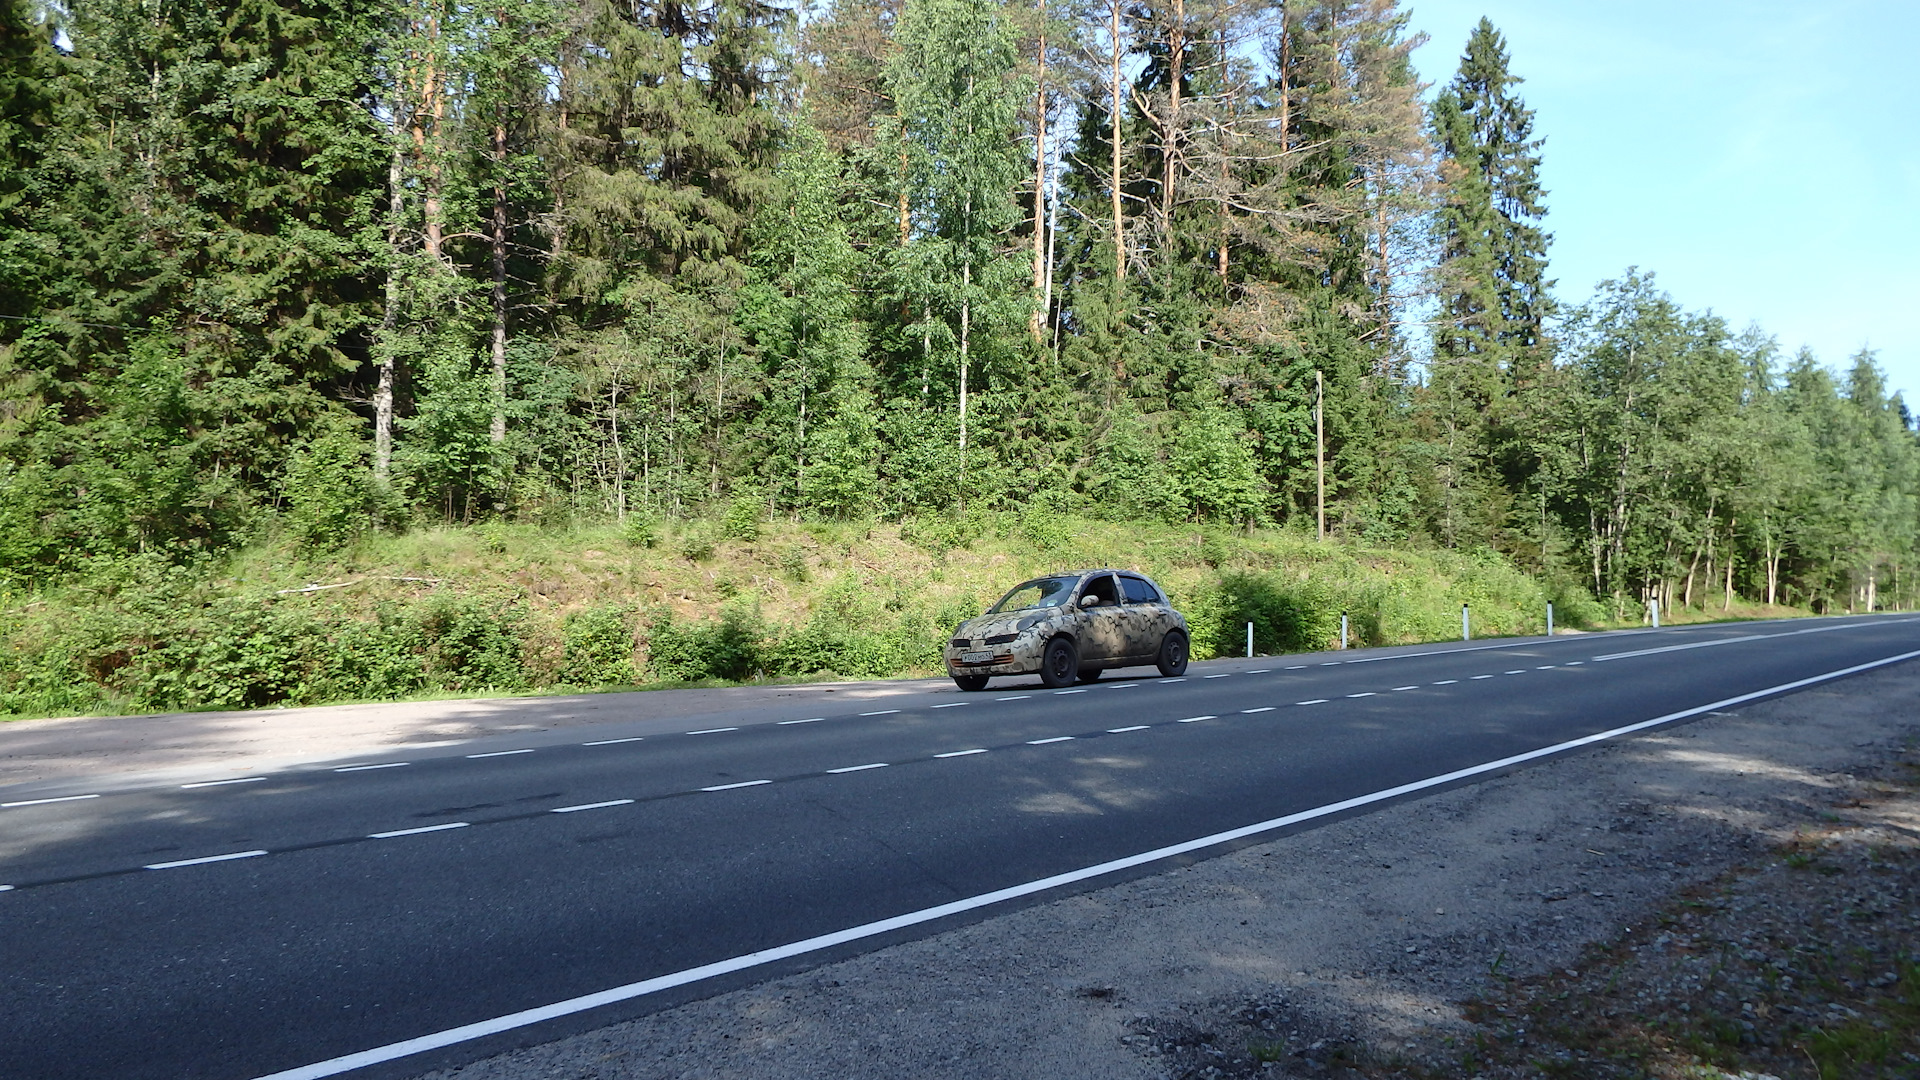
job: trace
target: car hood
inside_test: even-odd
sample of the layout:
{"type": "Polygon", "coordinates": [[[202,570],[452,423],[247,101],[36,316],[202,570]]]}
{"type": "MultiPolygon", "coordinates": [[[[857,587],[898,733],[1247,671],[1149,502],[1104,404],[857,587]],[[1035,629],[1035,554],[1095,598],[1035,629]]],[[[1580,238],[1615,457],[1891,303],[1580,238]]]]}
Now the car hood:
{"type": "Polygon", "coordinates": [[[1037,624],[1057,616],[1061,612],[1049,609],[1038,611],[1031,610],[981,616],[963,623],[956,629],[955,637],[976,638],[1019,633],[1037,624]]]}

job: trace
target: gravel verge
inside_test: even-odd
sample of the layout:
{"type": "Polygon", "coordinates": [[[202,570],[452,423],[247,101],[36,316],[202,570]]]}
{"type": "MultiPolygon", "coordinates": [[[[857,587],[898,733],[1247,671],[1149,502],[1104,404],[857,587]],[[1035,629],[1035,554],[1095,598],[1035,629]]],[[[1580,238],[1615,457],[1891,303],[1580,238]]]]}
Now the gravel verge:
{"type": "Polygon", "coordinates": [[[1242,1076],[1717,1076],[1913,1075],[1915,870],[1920,811],[1912,770],[1920,727],[1920,665],[1909,663],[1591,750],[1174,869],[1057,900],[586,1033],[428,1075],[437,1080],[619,1080],[712,1077],[1140,1078],[1242,1076]]]}

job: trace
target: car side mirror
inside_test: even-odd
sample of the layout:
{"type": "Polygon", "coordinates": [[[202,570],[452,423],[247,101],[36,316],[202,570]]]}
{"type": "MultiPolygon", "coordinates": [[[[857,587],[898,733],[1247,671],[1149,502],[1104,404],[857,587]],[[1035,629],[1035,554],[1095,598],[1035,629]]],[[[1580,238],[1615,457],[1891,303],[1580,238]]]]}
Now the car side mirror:
{"type": "Polygon", "coordinates": [[[1101,599],[1097,595],[1087,594],[1082,597],[1080,601],[1080,605],[1082,608],[1095,606],[1101,603],[1101,599]]]}

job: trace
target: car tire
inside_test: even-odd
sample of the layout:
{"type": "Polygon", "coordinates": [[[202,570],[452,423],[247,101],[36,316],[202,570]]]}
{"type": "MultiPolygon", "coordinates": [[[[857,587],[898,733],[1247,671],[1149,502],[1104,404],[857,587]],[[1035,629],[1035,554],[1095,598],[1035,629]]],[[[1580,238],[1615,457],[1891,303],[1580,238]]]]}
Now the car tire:
{"type": "Polygon", "coordinates": [[[954,675],[954,680],[960,690],[968,692],[978,692],[983,690],[988,686],[989,676],[985,675],[954,675]]]}
{"type": "Polygon", "coordinates": [[[1189,656],[1189,643],[1185,633],[1175,629],[1166,635],[1159,650],[1156,662],[1157,669],[1164,677],[1176,677],[1184,674],[1187,669],[1189,656]]]}
{"type": "Polygon", "coordinates": [[[1079,659],[1075,643],[1066,637],[1058,637],[1049,642],[1043,655],[1040,674],[1043,684],[1050,688],[1060,688],[1072,685],[1079,677],[1079,659]]]}
{"type": "Polygon", "coordinates": [[[1088,667],[1084,666],[1079,669],[1077,680],[1080,684],[1093,683],[1100,679],[1104,671],[1102,667],[1088,667]]]}

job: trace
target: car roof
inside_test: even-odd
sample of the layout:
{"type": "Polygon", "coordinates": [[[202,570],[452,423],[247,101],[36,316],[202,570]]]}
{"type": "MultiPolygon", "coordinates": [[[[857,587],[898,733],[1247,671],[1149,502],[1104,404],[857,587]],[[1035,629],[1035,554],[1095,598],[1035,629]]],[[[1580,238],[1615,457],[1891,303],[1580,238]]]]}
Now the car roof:
{"type": "Polygon", "coordinates": [[[1104,573],[1127,574],[1145,578],[1145,574],[1139,571],[1107,567],[1103,568],[1084,569],[1064,571],[1056,576],[1083,576],[1104,573]]]}

